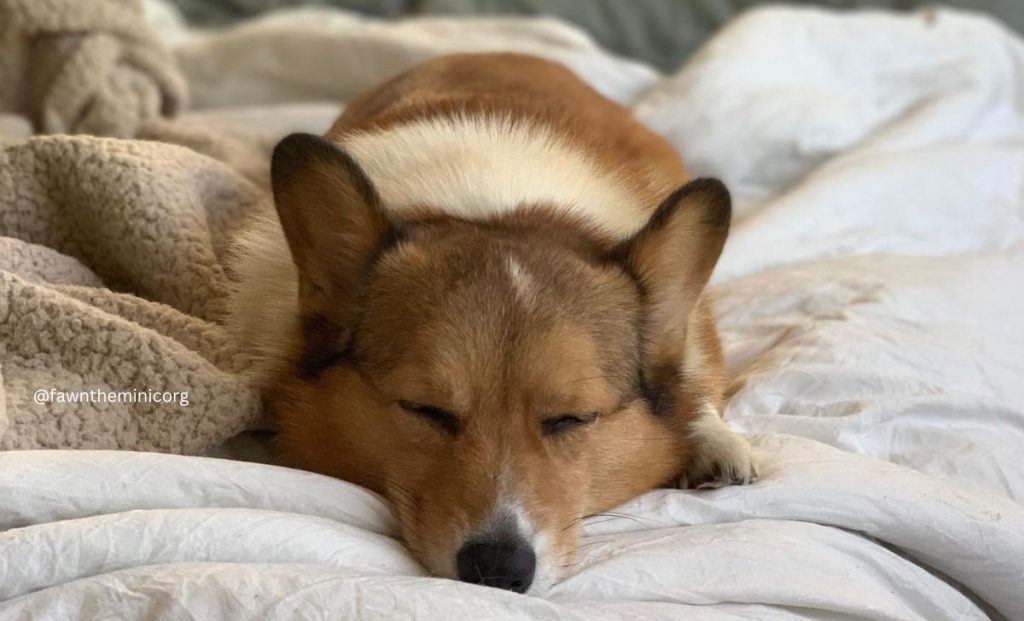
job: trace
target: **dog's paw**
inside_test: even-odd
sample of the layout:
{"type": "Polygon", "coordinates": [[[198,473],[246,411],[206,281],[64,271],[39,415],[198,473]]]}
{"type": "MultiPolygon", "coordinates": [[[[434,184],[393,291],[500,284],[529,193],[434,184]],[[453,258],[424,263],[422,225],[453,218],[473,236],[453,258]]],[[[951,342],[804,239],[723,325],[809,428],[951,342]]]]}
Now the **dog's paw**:
{"type": "Polygon", "coordinates": [[[678,486],[683,489],[714,489],[730,485],[746,485],[756,480],[757,472],[751,448],[747,441],[729,428],[716,412],[710,411],[693,424],[691,435],[692,442],[691,455],[687,466],[679,477],[678,486]]]}

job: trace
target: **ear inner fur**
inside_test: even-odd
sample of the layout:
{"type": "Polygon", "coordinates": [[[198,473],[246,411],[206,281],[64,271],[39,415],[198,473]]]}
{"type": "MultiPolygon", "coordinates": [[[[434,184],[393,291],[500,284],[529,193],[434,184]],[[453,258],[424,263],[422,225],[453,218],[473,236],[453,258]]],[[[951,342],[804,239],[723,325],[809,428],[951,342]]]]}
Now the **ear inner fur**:
{"type": "Polygon", "coordinates": [[[680,385],[690,313],[695,307],[723,248],[731,217],[731,200],[725,185],[715,179],[702,178],[685,184],[663,201],[645,226],[632,238],[616,248],[613,254],[636,279],[640,285],[645,300],[644,335],[645,361],[642,380],[650,393],[658,396],[655,413],[673,409],[673,401],[678,398],[665,388],[680,385]]]}
{"type": "Polygon", "coordinates": [[[298,365],[307,374],[313,374],[328,359],[336,357],[348,347],[359,306],[359,300],[369,269],[380,250],[396,233],[382,210],[374,187],[355,161],[341,149],[323,138],[307,134],[291,134],[278,144],[273,153],[271,173],[275,206],[299,276],[299,312],[305,343],[298,365]]]}

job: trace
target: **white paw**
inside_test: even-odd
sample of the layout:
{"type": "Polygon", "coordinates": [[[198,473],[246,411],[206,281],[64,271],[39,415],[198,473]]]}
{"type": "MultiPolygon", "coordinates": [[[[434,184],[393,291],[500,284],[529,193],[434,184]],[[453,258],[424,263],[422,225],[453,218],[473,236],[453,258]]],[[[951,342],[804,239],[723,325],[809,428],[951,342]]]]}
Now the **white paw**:
{"type": "Polygon", "coordinates": [[[691,456],[688,464],[678,481],[679,487],[685,489],[713,489],[736,484],[748,484],[757,479],[757,473],[751,449],[746,440],[731,430],[712,408],[708,408],[691,426],[691,456]]]}

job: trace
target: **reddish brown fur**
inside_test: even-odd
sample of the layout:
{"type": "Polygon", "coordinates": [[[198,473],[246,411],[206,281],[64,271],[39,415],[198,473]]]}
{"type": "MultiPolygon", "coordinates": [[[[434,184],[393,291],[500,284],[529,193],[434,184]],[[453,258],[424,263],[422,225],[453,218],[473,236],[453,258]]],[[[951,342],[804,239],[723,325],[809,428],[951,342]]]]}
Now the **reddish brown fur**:
{"type": "MultiPolygon", "coordinates": [[[[700,187],[668,204],[661,219],[632,240],[618,245],[584,224],[540,206],[480,223],[444,217],[432,205],[394,225],[382,224],[376,196],[363,192],[357,167],[340,174],[327,153],[275,174],[275,196],[300,272],[300,306],[305,332],[296,339],[295,356],[307,373],[292,364],[280,369],[268,399],[280,422],[282,451],[294,465],[359,483],[386,495],[396,504],[408,545],[436,572],[451,574],[445,560],[493,507],[505,476],[537,529],[551,536],[556,566],[574,550],[577,519],[607,509],[674,478],[686,467],[690,449],[687,427],[702,401],[720,405],[723,379],[721,354],[707,300],[699,296],[726,237],[717,191],[700,187]],[[449,410],[459,419],[457,436],[402,409],[401,402],[427,404],[449,410]],[[554,438],[543,433],[543,420],[561,413],[598,413],[598,421],[554,438]],[[531,273],[535,296],[527,299],[509,282],[506,259],[511,255],[531,273]],[[653,302],[664,299],[678,316],[672,321],[652,315],[653,302]],[[356,211],[340,216],[326,196],[344,196],[356,211]],[[358,256],[332,255],[326,249],[352,245],[353,235],[358,256]]],[[[594,155],[610,173],[620,173],[650,213],[687,177],[681,161],[664,141],[637,123],[626,109],[602,97],[559,65],[523,56],[505,55],[458,55],[432,61],[352,101],[327,136],[338,142],[349,132],[457,112],[501,113],[545,123],[594,155]]]]}

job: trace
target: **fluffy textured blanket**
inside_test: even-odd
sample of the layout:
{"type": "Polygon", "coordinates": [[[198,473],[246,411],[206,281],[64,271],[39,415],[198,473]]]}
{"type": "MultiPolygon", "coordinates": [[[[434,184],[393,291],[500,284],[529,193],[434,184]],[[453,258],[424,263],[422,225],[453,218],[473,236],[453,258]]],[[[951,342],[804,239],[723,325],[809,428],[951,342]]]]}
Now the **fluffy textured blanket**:
{"type": "MultiPolygon", "coordinates": [[[[529,49],[563,59],[668,136],[700,173],[721,176],[737,191],[736,224],[713,283],[732,385],[726,418],[750,435],[763,463],[759,484],[704,493],[657,490],[587,524],[581,559],[545,599],[426,578],[395,539],[394,520],[378,498],[346,483],[274,467],[200,458],[120,452],[21,451],[0,458],[0,618],[367,618],[808,619],[1023,619],[1024,383],[1024,101],[1024,46],[989,19],[942,11],[905,16],[771,9],[740,17],[678,73],[667,78],[604,54],[551,23],[492,22],[487,41],[469,37],[467,45],[529,49]]],[[[0,298],[3,357],[8,420],[33,415],[74,439],[77,422],[69,409],[30,409],[28,387],[91,378],[131,387],[136,372],[173,359],[189,370],[157,386],[206,381],[217,398],[248,398],[238,377],[246,367],[223,341],[217,306],[224,287],[223,242],[241,212],[262,205],[265,146],[282,132],[325,128],[338,106],[291,105],[314,96],[344,99],[349,84],[365,84],[423,56],[457,48],[458,21],[383,26],[348,16],[306,11],[271,16],[232,32],[163,31],[201,102],[276,102],[257,109],[206,111],[182,121],[145,123],[147,134],[191,147],[87,138],[39,138],[4,148],[0,174],[31,172],[1,186],[7,244],[29,258],[3,270],[14,291],[0,298]],[[136,344],[77,359],[74,348],[113,340],[136,344]],[[66,319],[67,331],[46,336],[49,311],[66,319]],[[127,170],[127,185],[87,171],[127,170]],[[14,338],[14,306],[31,313],[14,338]],[[48,305],[22,303],[21,290],[55,302],[48,305]]],[[[102,412],[111,422],[90,446],[136,446],[154,420],[174,431],[173,450],[194,451],[255,415],[246,402],[215,423],[198,416],[196,397],[187,408],[102,412]],[[121,425],[137,425],[138,435],[115,443],[121,425]]],[[[25,438],[33,425],[7,425],[10,438],[25,438]]]]}
{"type": "Polygon", "coordinates": [[[231,234],[266,195],[224,164],[186,148],[152,142],[53,135],[0,149],[0,348],[4,410],[0,408],[0,447],[132,448],[197,454],[241,431],[258,416],[258,395],[243,381],[245,364],[216,322],[228,285],[222,264],[231,234]]]}
{"type": "Polygon", "coordinates": [[[244,429],[259,416],[259,397],[244,379],[245,362],[216,323],[228,285],[222,264],[231,235],[267,194],[241,174],[252,169],[229,137],[160,122],[160,116],[174,112],[184,98],[184,84],[174,60],[145,21],[141,2],[130,0],[85,3],[62,0],[0,0],[0,111],[19,113],[39,133],[73,132],[148,138],[136,141],[58,135],[23,141],[7,136],[0,161],[0,448],[125,448],[200,454],[244,429]],[[234,168],[196,152],[204,150],[234,164],[234,168]],[[152,141],[191,143],[196,150],[152,141]]]}
{"type": "Polygon", "coordinates": [[[15,112],[29,117],[38,131],[46,133],[87,133],[132,137],[144,119],[172,114],[182,105],[185,94],[184,81],[168,52],[158,41],[143,16],[141,0],[110,0],[83,2],[76,0],[0,0],[0,112],[15,112]]]}

